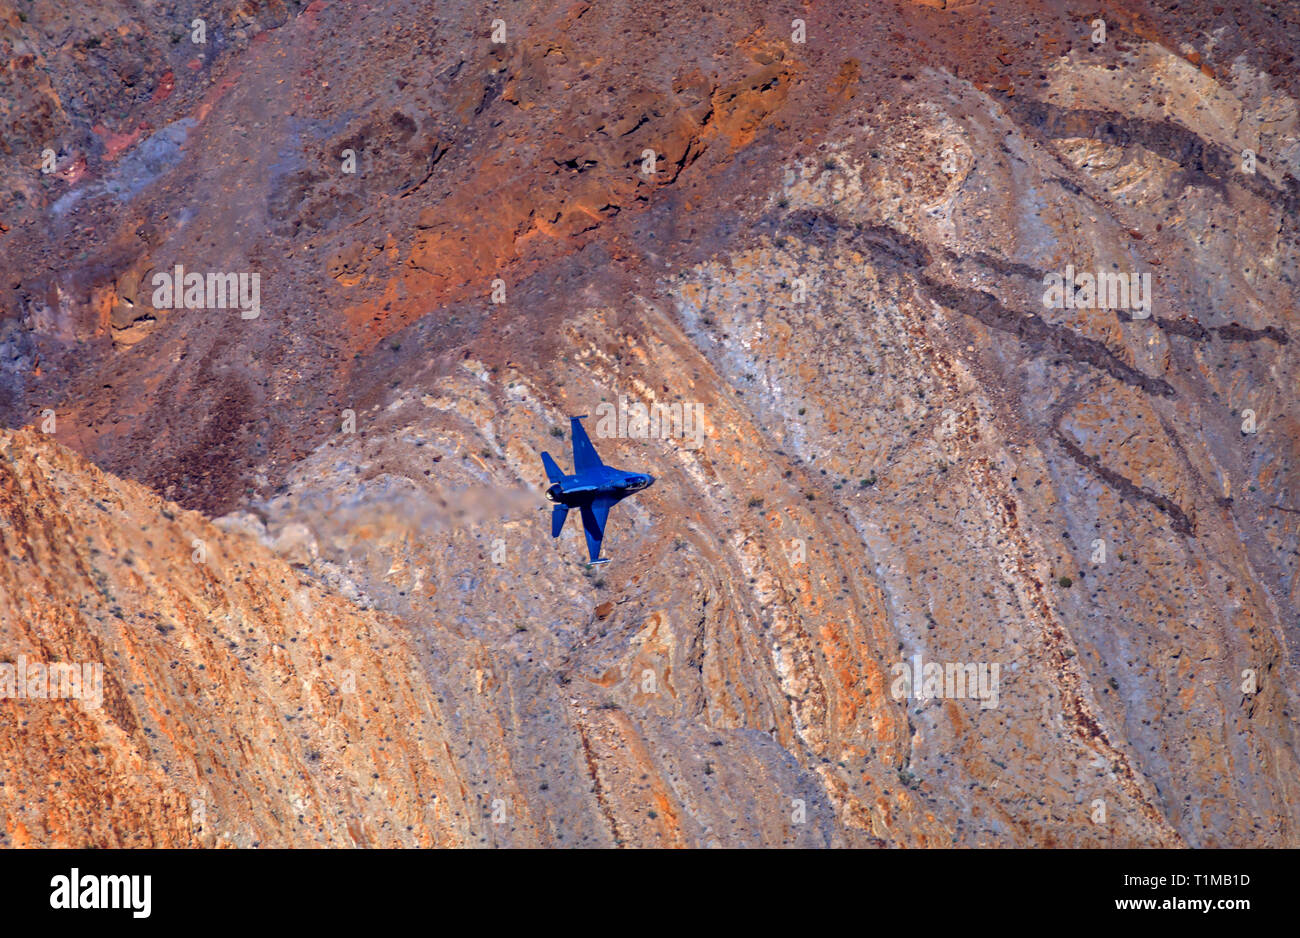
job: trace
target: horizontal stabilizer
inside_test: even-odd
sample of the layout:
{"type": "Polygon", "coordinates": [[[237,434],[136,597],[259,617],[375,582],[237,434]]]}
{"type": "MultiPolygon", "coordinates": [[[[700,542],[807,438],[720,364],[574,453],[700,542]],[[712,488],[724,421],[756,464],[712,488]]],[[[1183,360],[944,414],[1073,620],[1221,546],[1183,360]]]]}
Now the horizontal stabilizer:
{"type": "Polygon", "coordinates": [[[542,452],[541,458],[548,480],[553,483],[563,481],[564,475],[548,452],[542,452]]]}
{"type": "Polygon", "coordinates": [[[569,510],[569,506],[555,505],[552,512],[552,538],[558,538],[562,532],[567,516],[569,510]]]}

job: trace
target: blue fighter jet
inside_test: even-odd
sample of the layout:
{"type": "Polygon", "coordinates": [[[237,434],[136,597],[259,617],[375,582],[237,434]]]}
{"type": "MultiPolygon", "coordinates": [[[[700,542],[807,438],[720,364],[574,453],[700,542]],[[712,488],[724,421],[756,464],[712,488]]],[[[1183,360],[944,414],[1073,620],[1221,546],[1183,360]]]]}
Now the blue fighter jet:
{"type": "Polygon", "coordinates": [[[580,422],[583,417],[571,417],[574,475],[565,475],[548,452],[540,455],[550,484],[545,493],[547,499],[555,503],[552,512],[552,537],[559,538],[571,508],[580,509],[591,564],[607,563],[608,559],[599,557],[609,510],[613,505],[632,494],[648,487],[656,480],[650,474],[626,472],[604,465],[580,422]]]}

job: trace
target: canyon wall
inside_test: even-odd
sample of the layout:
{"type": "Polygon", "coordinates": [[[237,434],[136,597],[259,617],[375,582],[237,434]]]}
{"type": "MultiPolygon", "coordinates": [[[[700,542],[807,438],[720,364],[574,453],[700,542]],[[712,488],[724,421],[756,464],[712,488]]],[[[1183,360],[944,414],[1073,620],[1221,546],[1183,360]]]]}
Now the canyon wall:
{"type": "Polygon", "coordinates": [[[103,701],[0,699],[0,844],[130,846],[1296,846],[1300,811],[1295,711],[1300,658],[1296,229],[1300,190],[1300,13],[1284,2],[1211,5],[920,2],[804,7],[596,4],[239,3],[103,4],[86,13],[0,0],[0,179],[0,543],[0,661],[102,663],[103,701]],[[588,568],[576,524],[553,542],[542,498],[542,450],[569,466],[568,416],[582,413],[604,459],[658,481],[612,511],[603,568],[588,568]],[[260,309],[156,307],[152,273],[187,270],[259,274],[260,309]],[[930,664],[970,666],[995,682],[931,698],[899,682],[930,664]],[[601,435],[609,411],[657,405],[694,419],[665,433],[601,435]]]}

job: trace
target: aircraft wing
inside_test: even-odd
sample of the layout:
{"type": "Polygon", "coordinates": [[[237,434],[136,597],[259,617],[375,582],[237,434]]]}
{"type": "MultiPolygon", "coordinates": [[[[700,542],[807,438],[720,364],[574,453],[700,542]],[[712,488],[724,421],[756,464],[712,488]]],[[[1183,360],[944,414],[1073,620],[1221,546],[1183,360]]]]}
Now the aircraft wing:
{"type": "Polygon", "coordinates": [[[581,515],[585,534],[589,551],[590,563],[606,562],[599,559],[606,524],[610,508],[617,502],[613,499],[603,498],[597,498],[589,505],[582,506],[581,515]]]}
{"type": "Polygon", "coordinates": [[[573,448],[574,470],[575,475],[581,475],[585,472],[599,469],[604,466],[580,421],[581,417],[571,417],[571,432],[573,448]]]}

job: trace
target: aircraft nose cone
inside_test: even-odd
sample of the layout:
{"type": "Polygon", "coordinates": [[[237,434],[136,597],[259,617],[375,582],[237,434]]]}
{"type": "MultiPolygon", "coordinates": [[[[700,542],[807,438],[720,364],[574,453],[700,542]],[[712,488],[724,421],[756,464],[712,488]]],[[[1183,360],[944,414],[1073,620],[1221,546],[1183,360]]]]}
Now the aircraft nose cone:
{"type": "Polygon", "coordinates": [[[654,476],[647,474],[647,487],[653,485],[656,480],[654,476]]]}

